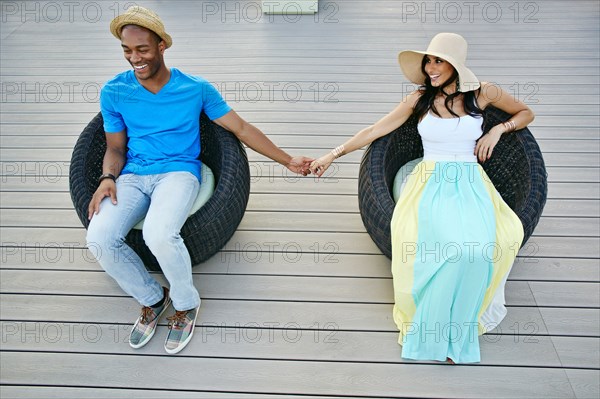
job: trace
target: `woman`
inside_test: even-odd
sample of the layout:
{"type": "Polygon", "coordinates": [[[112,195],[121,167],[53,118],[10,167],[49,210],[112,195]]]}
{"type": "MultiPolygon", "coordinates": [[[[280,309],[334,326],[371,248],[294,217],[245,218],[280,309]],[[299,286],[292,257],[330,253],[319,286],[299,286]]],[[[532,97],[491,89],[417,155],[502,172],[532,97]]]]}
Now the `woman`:
{"type": "Polygon", "coordinates": [[[424,157],[409,176],[395,208],[391,224],[392,242],[392,267],[395,301],[393,317],[400,331],[399,343],[403,346],[402,357],[410,359],[447,361],[451,363],[480,362],[478,335],[496,326],[506,314],[504,303],[504,285],[523,237],[523,228],[517,216],[502,199],[477,161],[488,160],[501,136],[525,127],[534,119],[533,113],[527,106],[496,86],[480,81],[465,65],[468,44],[459,34],[441,33],[434,37],[426,51],[404,51],[399,54],[399,63],[406,77],[421,87],[407,96],[394,110],[373,125],[362,130],[342,145],[312,163],[311,171],[320,177],[336,158],[362,147],[397,128],[414,114],[419,120],[418,129],[423,141],[424,157]],[[482,138],[482,112],[489,104],[513,115],[509,120],[494,127],[482,138]]]}

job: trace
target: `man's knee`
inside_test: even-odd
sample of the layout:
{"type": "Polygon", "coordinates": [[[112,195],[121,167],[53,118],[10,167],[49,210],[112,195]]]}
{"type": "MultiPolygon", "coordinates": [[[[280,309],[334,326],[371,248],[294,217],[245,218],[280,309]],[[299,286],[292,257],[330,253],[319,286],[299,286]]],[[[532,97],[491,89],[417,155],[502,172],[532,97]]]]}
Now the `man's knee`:
{"type": "Polygon", "coordinates": [[[145,242],[152,252],[156,254],[156,252],[166,248],[171,248],[176,245],[181,239],[179,232],[175,232],[165,226],[161,226],[145,222],[142,233],[145,242]]]}
{"type": "Polygon", "coordinates": [[[115,249],[119,247],[123,244],[123,238],[119,237],[116,231],[109,226],[102,224],[91,222],[86,235],[86,241],[88,247],[94,254],[95,250],[107,252],[115,249]]]}

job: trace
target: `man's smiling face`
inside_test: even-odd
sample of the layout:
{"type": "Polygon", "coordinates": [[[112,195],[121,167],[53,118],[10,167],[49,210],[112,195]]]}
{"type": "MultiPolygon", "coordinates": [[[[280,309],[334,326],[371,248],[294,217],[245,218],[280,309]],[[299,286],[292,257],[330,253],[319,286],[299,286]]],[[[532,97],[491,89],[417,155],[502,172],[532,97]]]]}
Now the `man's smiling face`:
{"type": "Polygon", "coordinates": [[[164,60],[163,55],[165,48],[165,43],[153,32],[140,26],[132,25],[127,25],[122,28],[121,35],[121,40],[122,46],[126,60],[131,64],[134,69],[135,75],[139,80],[147,80],[153,78],[156,74],[164,65],[164,60]]]}

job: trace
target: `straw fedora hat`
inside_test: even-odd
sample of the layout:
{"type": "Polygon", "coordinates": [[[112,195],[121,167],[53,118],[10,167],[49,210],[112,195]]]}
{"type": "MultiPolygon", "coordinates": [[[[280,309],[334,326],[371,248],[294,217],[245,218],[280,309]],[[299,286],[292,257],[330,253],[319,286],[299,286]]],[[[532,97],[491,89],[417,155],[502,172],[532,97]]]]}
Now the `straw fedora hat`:
{"type": "Polygon", "coordinates": [[[399,53],[398,60],[401,68],[405,76],[412,82],[421,85],[425,84],[425,75],[421,69],[421,65],[424,55],[430,55],[438,57],[448,62],[457,70],[459,77],[459,84],[458,91],[464,92],[478,89],[480,85],[479,81],[473,72],[465,66],[467,51],[467,42],[462,36],[452,33],[438,33],[431,41],[426,51],[405,50],[399,53]]]}
{"type": "Polygon", "coordinates": [[[124,13],[114,18],[110,24],[110,31],[117,39],[121,39],[121,31],[124,26],[129,24],[140,26],[150,30],[157,34],[165,43],[168,49],[172,44],[172,37],[166,33],[164,25],[161,19],[155,12],[140,6],[132,6],[124,13]]]}

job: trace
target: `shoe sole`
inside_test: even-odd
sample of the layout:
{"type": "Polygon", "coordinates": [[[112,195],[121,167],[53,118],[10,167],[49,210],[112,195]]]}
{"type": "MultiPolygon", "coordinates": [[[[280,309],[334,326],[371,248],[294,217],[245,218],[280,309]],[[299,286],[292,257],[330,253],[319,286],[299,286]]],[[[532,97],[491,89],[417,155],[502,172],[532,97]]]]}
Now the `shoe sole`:
{"type": "MultiPolygon", "coordinates": [[[[192,337],[195,330],[195,326],[197,318],[199,311],[199,309],[197,309],[196,314],[194,320],[193,319],[192,329],[189,336],[180,345],[173,349],[168,349],[166,346],[167,340],[165,340],[165,351],[169,354],[176,354],[183,350],[191,340],[192,337]]],[[[168,340],[168,336],[167,334],[167,338],[168,340]]]]}
{"type": "MultiPolygon", "coordinates": [[[[155,327],[151,334],[143,341],[140,343],[136,345],[132,344],[131,341],[129,343],[131,348],[136,349],[138,349],[144,346],[149,342],[156,332],[157,327],[155,327]]],[[[171,301],[170,297],[169,297],[163,308],[163,309],[157,316],[157,326],[160,321],[160,318],[162,315],[170,305],[171,301]]],[[[135,329],[135,326],[136,328],[138,322],[137,321],[133,328],[135,329]]]]}

